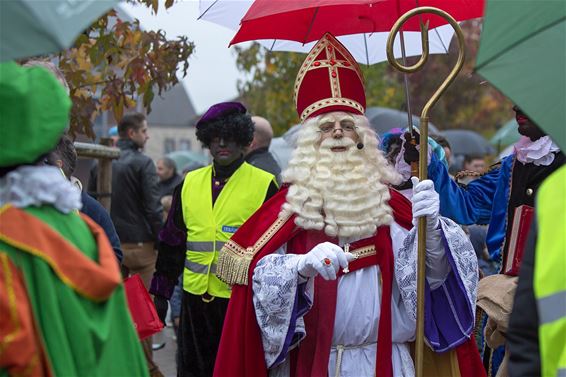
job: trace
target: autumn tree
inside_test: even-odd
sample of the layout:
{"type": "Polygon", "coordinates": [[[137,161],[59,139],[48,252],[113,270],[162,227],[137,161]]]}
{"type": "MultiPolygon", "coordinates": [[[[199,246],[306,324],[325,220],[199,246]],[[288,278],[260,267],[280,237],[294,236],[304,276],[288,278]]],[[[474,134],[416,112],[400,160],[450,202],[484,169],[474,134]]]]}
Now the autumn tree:
{"type": "MultiPolygon", "coordinates": [[[[431,121],[441,129],[451,129],[455,128],[475,130],[487,136],[495,132],[496,128],[507,121],[512,115],[510,101],[474,71],[475,63],[479,45],[481,26],[481,20],[477,19],[461,23],[465,38],[466,57],[463,68],[459,75],[435,105],[430,115],[431,121]]],[[[411,107],[414,113],[419,115],[427,101],[447,76],[456,62],[458,54],[458,43],[454,37],[449,47],[449,54],[430,55],[427,63],[421,71],[409,75],[411,107]]],[[[401,73],[394,72],[397,82],[402,82],[403,78],[401,73]]],[[[414,64],[419,57],[408,58],[408,64],[414,64]]]]}
{"type": "MultiPolygon", "coordinates": [[[[188,60],[195,46],[184,36],[169,41],[162,30],[154,31],[142,30],[138,20],[131,21],[121,20],[116,11],[112,10],[97,20],[78,37],[73,47],[48,58],[57,62],[69,85],[73,106],[71,112],[71,134],[83,133],[94,139],[94,134],[91,126],[96,116],[106,111],[111,111],[116,119],[120,119],[126,109],[135,107],[140,100],[147,112],[151,112],[151,103],[156,93],[160,94],[178,83],[178,70],[184,77],[187,73],[188,60]]],[[[130,0],[152,8],[156,14],[159,6],[159,0],[130,0]]],[[[167,9],[173,5],[173,0],[165,0],[164,5],[167,9]]]]}

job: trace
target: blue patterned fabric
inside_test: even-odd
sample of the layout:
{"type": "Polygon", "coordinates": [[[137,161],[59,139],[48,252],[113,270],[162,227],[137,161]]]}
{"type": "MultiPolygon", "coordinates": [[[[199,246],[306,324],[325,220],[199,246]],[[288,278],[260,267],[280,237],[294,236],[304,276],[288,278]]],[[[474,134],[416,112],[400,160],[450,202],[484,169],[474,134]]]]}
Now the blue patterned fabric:
{"type": "Polygon", "coordinates": [[[441,215],[448,217],[462,225],[479,224],[489,224],[486,239],[487,247],[492,260],[499,262],[505,236],[507,212],[507,205],[509,197],[511,173],[514,159],[514,154],[503,159],[500,167],[492,170],[483,176],[471,182],[465,187],[460,186],[450,177],[446,168],[433,153],[428,170],[428,177],[434,182],[435,190],[439,193],[441,202],[440,209],[441,215]]]}

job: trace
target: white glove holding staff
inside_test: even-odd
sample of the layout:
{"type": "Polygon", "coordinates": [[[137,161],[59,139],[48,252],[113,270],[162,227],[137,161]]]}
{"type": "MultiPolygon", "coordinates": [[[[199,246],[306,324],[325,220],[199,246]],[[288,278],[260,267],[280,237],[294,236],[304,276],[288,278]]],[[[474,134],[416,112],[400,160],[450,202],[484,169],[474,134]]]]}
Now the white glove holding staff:
{"type": "Polygon", "coordinates": [[[355,257],[352,253],[345,253],[341,247],[330,242],[324,242],[316,246],[306,254],[300,256],[297,266],[298,272],[302,277],[309,278],[314,277],[319,274],[326,280],[335,280],[337,277],[338,268],[346,268],[348,265],[355,257]]]}
{"type": "Polygon", "coordinates": [[[418,224],[418,218],[426,215],[427,221],[427,230],[434,230],[438,229],[439,223],[439,210],[440,206],[439,195],[434,189],[434,183],[430,180],[425,180],[420,183],[418,177],[412,177],[411,180],[413,184],[413,195],[411,199],[412,204],[413,222],[415,226],[418,224]]]}

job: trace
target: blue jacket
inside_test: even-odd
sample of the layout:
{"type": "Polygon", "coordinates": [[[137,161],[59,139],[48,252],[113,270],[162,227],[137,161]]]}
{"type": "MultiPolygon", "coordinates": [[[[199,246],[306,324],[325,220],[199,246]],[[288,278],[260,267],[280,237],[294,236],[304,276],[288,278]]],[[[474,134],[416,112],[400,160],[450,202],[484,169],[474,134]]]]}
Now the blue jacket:
{"type": "Polygon", "coordinates": [[[505,157],[501,162],[501,166],[492,170],[483,176],[469,183],[465,188],[460,186],[450,177],[446,168],[433,154],[428,169],[429,178],[434,182],[435,190],[440,194],[440,213],[462,225],[477,224],[489,224],[486,239],[486,244],[492,260],[499,261],[506,231],[507,207],[509,198],[511,171],[515,155],[505,157]]]}
{"type": "Polygon", "coordinates": [[[109,240],[117,259],[121,263],[123,258],[123,254],[118,236],[109,214],[101,204],[85,192],[80,193],[83,206],[81,211],[93,220],[103,229],[109,240]]]}

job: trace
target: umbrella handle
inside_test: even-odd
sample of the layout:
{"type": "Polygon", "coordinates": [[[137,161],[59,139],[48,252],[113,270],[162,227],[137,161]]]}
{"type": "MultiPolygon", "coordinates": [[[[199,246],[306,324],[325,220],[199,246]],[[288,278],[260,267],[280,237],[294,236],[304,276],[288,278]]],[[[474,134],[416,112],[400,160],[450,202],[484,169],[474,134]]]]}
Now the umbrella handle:
{"type": "MultiPolygon", "coordinates": [[[[413,160],[410,164],[411,173],[411,177],[416,176],[414,177],[419,177],[419,162],[413,160]]],[[[409,141],[411,145],[416,146],[416,140],[414,126],[410,125],[411,129],[410,137],[410,141],[409,141]]],[[[419,158],[420,160],[420,156],[419,154],[419,158]]]]}
{"type": "MultiPolygon", "coordinates": [[[[429,55],[428,40],[428,21],[424,26],[421,22],[421,37],[423,53],[417,63],[412,66],[403,66],[396,61],[393,52],[393,46],[396,35],[404,23],[413,16],[424,13],[432,13],[445,19],[454,29],[458,39],[459,51],[457,62],[450,73],[424,106],[421,114],[420,125],[419,180],[427,179],[428,158],[428,113],[448,87],[454,80],[463,67],[465,55],[465,49],[463,32],[455,19],[446,12],[440,9],[432,7],[418,7],[407,12],[399,18],[393,26],[387,41],[387,55],[389,63],[396,69],[405,73],[412,73],[421,69],[427,61],[429,55]]],[[[424,310],[426,243],[426,218],[420,217],[418,223],[418,244],[417,267],[417,313],[415,355],[415,361],[416,377],[424,376],[423,368],[424,350],[424,310]]]]}

